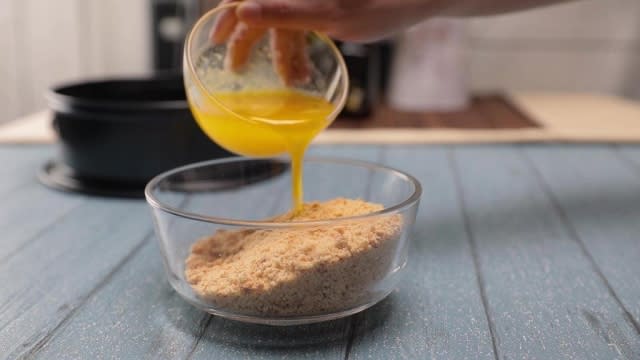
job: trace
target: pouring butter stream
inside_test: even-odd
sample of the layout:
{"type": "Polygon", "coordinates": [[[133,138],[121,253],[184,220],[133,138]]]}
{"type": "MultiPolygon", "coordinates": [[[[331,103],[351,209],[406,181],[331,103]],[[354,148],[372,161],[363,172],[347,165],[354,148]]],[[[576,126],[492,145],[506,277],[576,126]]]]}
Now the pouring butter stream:
{"type": "Polygon", "coordinates": [[[292,163],[292,195],[294,209],[300,209],[303,203],[303,176],[302,171],[304,155],[309,144],[329,123],[328,118],[334,110],[334,105],[322,98],[290,89],[279,89],[275,90],[247,90],[236,92],[225,92],[213,94],[217,99],[206,99],[197,106],[190,106],[199,125],[206,134],[227,150],[241,155],[257,157],[273,156],[288,153],[292,163]],[[225,105],[229,111],[220,108],[216,100],[225,105]]]}
{"type": "Polygon", "coordinates": [[[303,160],[306,149],[313,139],[334,120],[338,111],[344,106],[348,87],[348,76],[345,62],[335,44],[324,35],[312,32],[294,32],[286,37],[274,37],[259,30],[251,40],[232,35],[227,42],[211,41],[210,32],[218,24],[229,19],[238,3],[228,3],[214,9],[198,20],[187,40],[185,48],[185,84],[190,107],[199,125],[208,136],[223,148],[240,155],[252,157],[270,157],[286,153],[291,157],[293,210],[300,210],[303,204],[303,160]],[[309,73],[296,81],[288,81],[282,66],[276,59],[286,59],[294,69],[301,59],[291,53],[292,46],[303,51],[308,57],[309,73]],[[236,54],[241,47],[243,57],[248,56],[244,65],[237,68],[228,66],[231,54],[236,54]]]}

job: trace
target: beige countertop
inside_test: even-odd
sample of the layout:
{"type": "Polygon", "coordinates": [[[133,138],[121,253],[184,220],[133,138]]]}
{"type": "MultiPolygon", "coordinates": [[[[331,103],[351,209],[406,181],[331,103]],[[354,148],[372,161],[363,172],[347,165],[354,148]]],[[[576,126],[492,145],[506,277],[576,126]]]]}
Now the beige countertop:
{"type": "MultiPolygon", "coordinates": [[[[640,102],[604,95],[565,93],[512,93],[507,96],[508,100],[533,121],[541,126],[534,128],[507,129],[411,128],[328,129],[317,137],[316,143],[392,144],[421,143],[488,143],[511,142],[545,142],[549,141],[570,142],[640,142],[640,102]]],[[[41,111],[4,124],[0,125],[0,143],[51,143],[56,141],[56,135],[51,126],[51,112],[41,111]]]]}

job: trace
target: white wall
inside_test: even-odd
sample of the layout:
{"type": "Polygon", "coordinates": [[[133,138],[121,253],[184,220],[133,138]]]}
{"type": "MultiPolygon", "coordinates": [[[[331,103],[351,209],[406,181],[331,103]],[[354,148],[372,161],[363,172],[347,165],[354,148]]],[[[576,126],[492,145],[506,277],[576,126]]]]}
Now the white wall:
{"type": "Polygon", "coordinates": [[[0,123],[45,107],[43,92],[53,84],[92,77],[146,73],[151,68],[149,27],[150,7],[147,0],[0,0],[0,123]]]}
{"type": "Polygon", "coordinates": [[[604,92],[640,98],[640,0],[585,0],[521,13],[467,21],[470,38],[470,69],[473,88],[477,90],[512,89],[604,92]]]}
{"type": "MultiPolygon", "coordinates": [[[[573,3],[516,14],[468,20],[469,41],[469,67],[472,88],[477,91],[513,90],[547,90],[600,92],[640,97],[640,0],[584,0],[573,3]]],[[[0,122],[44,108],[43,91],[52,84],[89,77],[145,73],[151,69],[150,5],[148,0],[0,0],[0,122]]]]}

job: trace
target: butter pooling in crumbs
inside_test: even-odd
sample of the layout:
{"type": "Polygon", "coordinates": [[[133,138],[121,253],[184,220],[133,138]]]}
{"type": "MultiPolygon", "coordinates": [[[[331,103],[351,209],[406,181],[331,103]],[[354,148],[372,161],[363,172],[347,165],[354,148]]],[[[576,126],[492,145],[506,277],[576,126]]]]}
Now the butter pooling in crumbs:
{"type": "MultiPolygon", "coordinates": [[[[186,261],[185,276],[197,295],[213,305],[222,309],[250,314],[279,316],[310,315],[342,310],[371,301],[369,292],[374,284],[383,279],[394,264],[394,255],[401,232],[402,220],[399,214],[368,219],[348,221],[330,226],[290,228],[263,230],[219,230],[211,236],[201,239],[194,244],[186,261]]],[[[359,200],[338,198],[329,201],[306,203],[297,213],[289,212],[272,220],[279,222],[323,220],[363,215],[382,210],[384,206],[359,200]]]]}

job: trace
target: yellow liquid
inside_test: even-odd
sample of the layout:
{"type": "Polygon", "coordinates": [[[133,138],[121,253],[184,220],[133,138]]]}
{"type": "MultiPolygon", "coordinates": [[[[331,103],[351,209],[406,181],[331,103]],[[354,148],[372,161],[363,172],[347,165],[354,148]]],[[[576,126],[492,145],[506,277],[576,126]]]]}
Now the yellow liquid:
{"type": "Polygon", "coordinates": [[[329,116],[334,109],[333,105],[322,98],[313,96],[290,90],[264,90],[262,91],[244,91],[215,94],[217,99],[229,109],[240,116],[236,116],[223,109],[213,100],[207,98],[196,106],[191,107],[198,124],[210,138],[229,151],[246,156],[261,157],[278,155],[287,152],[291,158],[292,166],[292,194],[294,202],[294,208],[299,209],[303,202],[302,175],[302,162],[306,149],[315,136],[327,126],[329,116]]]}

